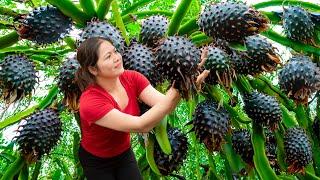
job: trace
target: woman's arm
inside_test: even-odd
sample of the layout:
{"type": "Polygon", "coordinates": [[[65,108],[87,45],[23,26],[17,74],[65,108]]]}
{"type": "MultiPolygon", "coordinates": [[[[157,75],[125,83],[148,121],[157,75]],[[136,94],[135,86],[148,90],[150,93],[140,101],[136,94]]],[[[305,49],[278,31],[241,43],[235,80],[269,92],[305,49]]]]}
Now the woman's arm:
{"type": "Polygon", "coordinates": [[[148,132],[154,127],[169,113],[174,109],[180,100],[180,96],[177,90],[173,88],[170,88],[164,97],[159,98],[158,102],[154,104],[154,106],[141,116],[134,116],[123,113],[116,109],[114,109],[109,112],[102,118],[95,122],[96,124],[101,126],[120,131],[129,132],[148,132]]]}
{"type": "Polygon", "coordinates": [[[165,95],[160,92],[156,89],[150,84],[151,85],[149,85],[140,93],[139,98],[142,101],[146,104],[150,106],[151,107],[153,107],[156,103],[161,101],[161,100],[165,98],[165,95]]]}

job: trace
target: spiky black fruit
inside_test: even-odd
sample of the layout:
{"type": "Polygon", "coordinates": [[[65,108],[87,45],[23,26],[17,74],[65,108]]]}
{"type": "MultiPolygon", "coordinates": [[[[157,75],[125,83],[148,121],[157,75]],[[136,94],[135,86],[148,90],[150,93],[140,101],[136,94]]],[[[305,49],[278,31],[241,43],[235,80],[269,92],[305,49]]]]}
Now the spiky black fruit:
{"type": "Polygon", "coordinates": [[[253,63],[259,65],[262,71],[269,72],[275,70],[277,64],[281,64],[280,59],[273,49],[275,49],[270,42],[260,36],[256,35],[252,36],[250,36],[245,38],[245,44],[247,49],[247,53],[250,58],[252,64],[253,63]]]}
{"type": "Polygon", "coordinates": [[[315,135],[318,139],[319,141],[320,139],[320,121],[319,117],[315,117],[313,125],[313,131],[315,135]]]}
{"type": "Polygon", "coordinates": [[[78,46],[87,39],[93,37],[101,37],[106,39],[110,41],[117,50],[118,51],[121,53],[123,53],[125,44],[124,45],[124,40],[119,31],[119,30],[110,24],[102,21],[94,20],[93,20],[85,27],[83,31],[80,35],[80,37],[77,42],[77,46],[78,46]]]}
{"type": "Polygon", "coordinates": [[[239,154],[243,161],[251,165],[253,165],[253,157],[254,153],[253,146],[251,140],[251,135],[249,131],[244,129],[240,129],[242,130],[237,130],[233,132],[232,137],[232,146],[238,155],[239,154]]]}
{"type": "Polygon", "coordinates": [[[34,162],[40,159],[43,155],[48,154],[51,150],[58,142],[61,136],[62,124],[59,118],[57,111],[51,108],[46,109],[42,110],[35,113],[25,119],[23,119],[26,123],[19,126],[18,130],[19,134],[16,138],[16,140],[19,146],[19,149],[24,158],[30,163],[34,162]]]}
{"type": "Polygon", "coordinates": [[[172,83],[175,81],[175,86],[181,94],[183,98],[189,98],[196,90],[195,82],[197,74],[198,64],[200,61],[200,51],[192,42],[187,39],[183,37],[176,36],[172,36],[167,38],[162,45],[158,47],[157,51],[156,62],[156,67],[161,77],[168,80],[172,83]]]}
{"type": "Polygon", "coordinates": [[[284,137],[284,147],[285,151],[286,161],[288,164],[288,171],[289,173],[293,173],[304,172],[304,167],[309,164],[312,160],[312,151],[311,144],[308,138],[308,137],[303,129],[298,127],[294,127],[296,128],[289,128],[286,132],[285,136],[284,137]]]}
{"type": "Polygon", "coordinates": [[[235,72],[233,68],[231,66],[231,61],[229,56],[227,53],[220,49],[215,47],[208,47],[208,50],[207,59],[204,65],[204,67],[208,70],[210,70],[210,73],[206,81],[207,83],[212,84],[218,83],[226,87],[231,87],[232,83],[232,79],[236,78],[235,77],[235,72]]]}
{"type": "Polygon", "coordinates": [[[159,76],[156,75],[155,62],[155,58],[151,50],[148,48],[140,44],[134,43],[127,48],[126,49],[123,55],[124,68],[137,71],[143,74],[151,83],[154,87],[159,81],[159,76]]]}
{"type": "Polygon", "coordinates": [[[81,90],[80,89],[75,81],[75,74],[78,69],[79,69],[80,65],[74,56],[67,58],[65,62],[62,65],[59,70],[58,81],[58,86],[64,95],[63,103],[71,110],[76,111],[79,109],[78,102],[79,98],[81,94],[81,90]]]}
{"type": "Polygon", "coordinates": [[[209,36],[216,38],[224,39],[228,41],[242,41],[245,37],[256,34],[267,29],[267,25],[268,21],[259,12],[252,8],[241,2],[220,2],[222,3],[211,4],[206,6],[204,10],[200,16],[198,23],[201,29],[209,36]]]}
{"type": "Polygon", "coordinates": [[[294,99],[297,103],[308,104],[308,96],[315,92],[315,91],[320,90],[320,68],[316,66],[316,64],[312,62],[310,58],[306,56],[293,56],[285,66],[279,73],[279,84],[282,90],[287,93],[289,97],[294,99]]]}
{"type": "Polygon", "coordinates": [[[150,47],[155,47],[158,45],[158,41],[163,38],[164,38],[168,28],[168,21],[166,17],[158,15],[154,16],[151,16],[145,20],[144,20],[141,28],[140,37],[142,43],[145,44],[150,47]]]}
{"type": "Polygon", "coordinates": [[[71,18],[66,16],[58,9],[52,6],[48,6],[46,7],[41,7],[34,10],[29,14],[21,17],[18,21],[20,22],[17,32],[21,38],[30,40],[38,44],[49,44],[57,41],[62,38],[68,33],[71,28],[72,22],[71,18]]]}
{"type": "Polygon", "coordinates": [[[162,175],[170,175],[173,171],[177,171],[180,167],[183,162],[186,158],[188,149],[188,144],[186,135],[183,134],[179,129],[175,128],[169,128],[168,131],[168,138],[170,142],[172,150],[172,153],[169,155],[165,155],[167,154],[163,153],[158,143],[155,143],[154,150],[154,158],[156,163],[159,170],[162,175]]]}
{"type": "Polygon", "coordinates": [[[241,74],[246,75],[250,74],[251,75],[257,75],[263,72],[261,66],[253,61],[252,60],[246,52],[238,52],[234,51],[230,56],[232,61],[231,61],[234,68],[236,72],[236,74],[241,74]]]}
{"type": "Polygon", "coordinates": [[[4,59],[0,64],[0,87],[1,97],[8,104],[16,101],[22,98],[31,94],[34,89],[36,82],[37,84],[37,79],[36,72],[31,61],[24,56],[18,55],[7,55],[4,59]]]}
{"type": "Polygon", "coordinates": [[[213,101],[209,99],[202,102],[197,105],[192,121],[188,123],[193,125],[192,131],[195,131],[196,136],[201,142],[205,144],[206,147],[210,152],[215,151],[219,151],[222,143],[224,142],[224,136],[228,133],[230,124],[230,119],[228,113],[222,107],[218,107],[218,104],[213,101]]]}
{"type": "Polygon", "coordinates": [[[300,7],[295,6],[291,6],[287,8],[284,8],[283,15],[283,25],[288,38],[299,41],[306,42],[312,42],[312,40],[315,30],[315,25],[312,20],[310,14],[304,9],[300,7]]]}
{"type": "Polygon", "coordinates": [[[278,125],[282,118],[282,112],[281,112],[279,104],[275,98],[258,92],[252,92],[252,93],[244,95],[244,102],[245,104],[244,109],[249,117],[255,122],[258,124],[263,125],[269,127],[272,131],[276,129],[277,129],[278,125]]]}

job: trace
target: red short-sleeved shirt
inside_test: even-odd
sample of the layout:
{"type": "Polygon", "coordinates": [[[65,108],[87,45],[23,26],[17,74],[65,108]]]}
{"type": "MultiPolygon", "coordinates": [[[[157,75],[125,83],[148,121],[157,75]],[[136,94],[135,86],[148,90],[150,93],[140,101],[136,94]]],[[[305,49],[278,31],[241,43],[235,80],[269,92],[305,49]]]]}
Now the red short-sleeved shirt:
{"type": "Polygon", "coordinates": [[[117,103],[110,94],[97,84],[90,85],[82,94],[80,98],[80,109],[81,131],[82,135],[81,144],[84,149],[96,156],[105,158],[106,157],[112,157],[118,155],[127,150],[130,146],[130,134],[127,132],[122,132],[100,126],[94,123],[96,121],[100,119],[110,111],[115,108],[122,112],[132,115],[136,116],[140,115],[140,112],[137,100],[138,97],[145,87],[146,87],[150,84],[148,80],[142,74],[135,71],[125,70],[120,76],[120,81],[127,93],[129,100],[128,104],[122,111],[119,107],[117,103]]]}

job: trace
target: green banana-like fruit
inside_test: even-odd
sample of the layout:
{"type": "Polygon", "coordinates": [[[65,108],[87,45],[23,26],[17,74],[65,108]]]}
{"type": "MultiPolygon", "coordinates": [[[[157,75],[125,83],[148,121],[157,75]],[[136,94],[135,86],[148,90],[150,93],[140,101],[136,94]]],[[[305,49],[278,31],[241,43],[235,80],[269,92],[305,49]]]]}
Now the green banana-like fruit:
{"type": "Polygon", "coordinates": [[[167,130],[167,121],[168,117],[166,115],[165,117],[155,128],[155,133],[156,139],[161,149],[164,153],[168,155],[171,154],[172,151],[170,142],[168,137],[167,130]]]}
{"type": "Polygon", "coordinates": [[[155,162],[154,157],[154,140],[151,134],[150,136],[149,134],[148,139],[146,146],[146,157],[150,167],[152,171],[156,173],[157,175],[161,175],[161,174],[155,162]]]}

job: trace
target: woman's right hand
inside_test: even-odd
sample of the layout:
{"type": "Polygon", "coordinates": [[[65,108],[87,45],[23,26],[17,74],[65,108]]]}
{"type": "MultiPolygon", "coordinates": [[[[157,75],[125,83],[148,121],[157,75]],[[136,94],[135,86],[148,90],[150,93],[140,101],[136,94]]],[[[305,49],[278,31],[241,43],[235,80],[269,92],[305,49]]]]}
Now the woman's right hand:
{"type": "Polygon", "coordinates": [[[179,102],[181,98],[180,94],[176,88],[174,88],[174,82],[173,84],[167,92],[166,95],[166,101],[168,101],[170,109],[169,107],[169,113],[173,111],[179,102]]]}

